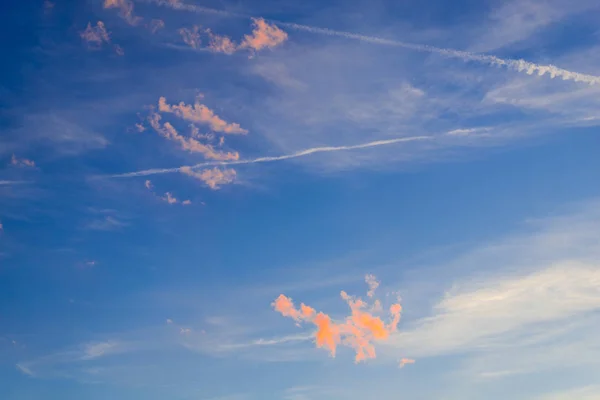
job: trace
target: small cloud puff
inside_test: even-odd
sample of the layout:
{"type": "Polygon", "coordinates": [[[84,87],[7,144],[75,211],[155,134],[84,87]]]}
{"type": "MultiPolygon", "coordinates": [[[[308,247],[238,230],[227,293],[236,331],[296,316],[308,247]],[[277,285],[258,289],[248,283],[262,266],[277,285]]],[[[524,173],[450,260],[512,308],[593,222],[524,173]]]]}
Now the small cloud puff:
{"type": "Polygon", "coordinates": [[[287,33],[276,26],[268,23],[263,18],[253,18],[254,29],[251,35],[246,35],[240,46],[242,48],[249,48],[258,51],[265,48],[273,48],[284,42],[288,37],[287,33]]]}

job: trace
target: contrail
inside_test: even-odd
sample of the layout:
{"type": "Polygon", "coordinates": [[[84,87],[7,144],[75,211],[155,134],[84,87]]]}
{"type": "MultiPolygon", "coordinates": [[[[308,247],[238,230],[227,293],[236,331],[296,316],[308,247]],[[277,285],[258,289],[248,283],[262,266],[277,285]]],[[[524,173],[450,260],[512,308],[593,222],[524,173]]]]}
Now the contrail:
{"type": "MultiPolygon", "coordinates": [[[[446,48],[440,48],[428,45],[417,44],[347,32],[274,20],[267,20],[281,26],[296,30],[331,36],[343,37],[369,43],[399,47],[417,51],[438,54],[448,57],[457,58],[467,61],[472,61],[490,65],[502,66],[531,75],[536,73],[540,76],[548,74],[552,78],[560,77],[564,80],[569,80],[591,84],[600,84],[600,77],[571,71],[551,65],[540,65],[521,59],[505,59],[493,56],[446,48]]],[[[232,18],[254,18],[249,15],[229,12],[215,9],[182,3],[178,0],[139,0],[146,2],[150,2],[175,9],[204,14],[214,14],[232,18]]]]}
{"type": "Polygon", "coordinates": [[[407,142],[432,140],[434,136],[416,136],[412,137],[407,137],[375,141],[356,145],[346,146],[334,146],[311,148],[286,155],[267,157],[261,157],[253,159],[221,162],[209,162],[201,163],[191,166],[185,166],[172,168],[158,169],[151,169],[121,174],[112,175],[111,178],[124,178],[145,176],[161,174],[181,172],[182,168],[190,168],[195,169],[213,166],[225,166],[262,163],[280,161],[302,157],[317,153],[344,151],[369,148],[407,142]]]}

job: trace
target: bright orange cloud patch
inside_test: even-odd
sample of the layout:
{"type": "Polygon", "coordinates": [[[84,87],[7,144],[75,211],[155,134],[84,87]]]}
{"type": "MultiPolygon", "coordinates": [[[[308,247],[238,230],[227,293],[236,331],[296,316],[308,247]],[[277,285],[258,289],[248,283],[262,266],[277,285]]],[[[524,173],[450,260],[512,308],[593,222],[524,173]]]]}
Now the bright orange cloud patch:
{"type": "MultiPolygon", "coordinates": [[[[301,303],[300,308],[296,308],[292,300],[282,294],[274,301],[272,305],[276,311],[287,317],[294,319],[298,324],[305,322],[314,324],[317,328],[315,335],[316,347],[328,349],[332,357],[336,355],[337,346],[342,345],[353,348],[356,352],[355,363],[376,357],[374,342],[388,339],[391,333],[395,332],[399,323],[402,308],[400,304],[392,304],[389,309],[390,319],[388,323],[384,322],[379,316],[373,315],[373,311],[369,311],[369,305],[359,298],[355,298],[342,291],[341,296],[350,308],[351,314],[342,322],[336,322],[328,315],[322,312],[318,312],[311,307],[301,303]]],[[[365,280],[369,287],[369,297],[373,297],[375,290],[379,284],[373,275],[367,275],[365,280]]]]}
{"type": "Polygon", "coordinates": [[[254,29],[251,35],[245,35],[244,39],[239,47],[253,49],[257,51],[266,48],[273,48],[284,42],[288,37],[287,33],[276,26],[268,23],[263,18],[253,18],[254,29]]]}
{"type": "Polygon", "coordinates": [[[159,102],[159,111],[173,113],[179,117],[192,122],[201,123],[209,126],[212,131],[233,134],[245,134],[249,131],[241,128],[239,124],[235,123],[228,123],[221,118],[205,105],[196,101],[194,105],[187,105],[183,102],[180,102],[179,105],[170,105],[166,103],[166,97],[160,97],[159,102]]]}

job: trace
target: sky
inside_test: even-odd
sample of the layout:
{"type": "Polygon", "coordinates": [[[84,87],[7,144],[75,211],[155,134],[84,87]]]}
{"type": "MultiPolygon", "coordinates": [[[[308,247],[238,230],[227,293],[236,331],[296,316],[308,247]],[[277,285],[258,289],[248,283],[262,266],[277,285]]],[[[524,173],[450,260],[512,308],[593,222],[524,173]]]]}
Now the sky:
{"type": "Polygon", "coordinates": [[[163,400],[485,399],[600,400],[600,243],[600,4],[592,0],[323,1],[255,0],[27,0],[0,4],[3,61],[0,69],[0,397],[7,400],[163,400]]]}

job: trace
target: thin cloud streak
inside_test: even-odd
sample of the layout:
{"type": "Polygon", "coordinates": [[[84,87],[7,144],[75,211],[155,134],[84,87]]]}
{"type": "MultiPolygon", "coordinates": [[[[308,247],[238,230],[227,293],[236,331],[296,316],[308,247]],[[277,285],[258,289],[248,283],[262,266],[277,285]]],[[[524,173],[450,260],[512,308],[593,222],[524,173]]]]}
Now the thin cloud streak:
{"type": "MultiPolygon", "coordinates": [[[[438,54],[448,57],[461,59],[465,61],[471,61],[494,66],[502,66],[531,75],[536,73],[540,76],[549,74],[552,79],[558,77],[564,80],[572,80],[578,82],[583,82],[591,85],[600,83],[600,77],[571,71],[551,65],[541,65],[521,59],[504,59],[491,55],[487,55],[452,49],[399,41],[336,30],[274,20],[270,20],[270,22],[292,29],[311,33],[357,40],[364,42],[397,47],[423,52],[438,54]]],[[[145,0],[162,6],[166,6],[176,10],[181,10],[204,14],[215,14],[233,18],[249,18],[253,20],[253,16],[218,10],[166,0],[145,0]]]]}
{"type": "Polygon", "coordinates": [[[241,160],[225,162],[209,162],[201,163],[191,166],[185,166],[173,168],[157,169],[151,169],[128,173],[112,175],[111,178],[123,178],[182,172],[182,169],[196,169],[210,166],[231,165],[240,165],[271,162],[282,161],[307,156],[312,154],[330,152],[344,151],[362,149],[390,145],[398,143],[433,140],[434,136],[416,136],[375,141],[357,145],[343,146],[332,146],[312,148],[286,155],[269,157],[263,157],[247,160],[241,160]]]}

